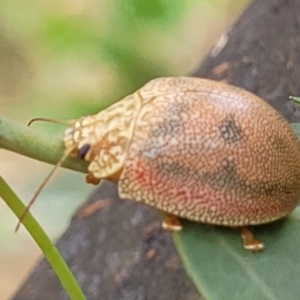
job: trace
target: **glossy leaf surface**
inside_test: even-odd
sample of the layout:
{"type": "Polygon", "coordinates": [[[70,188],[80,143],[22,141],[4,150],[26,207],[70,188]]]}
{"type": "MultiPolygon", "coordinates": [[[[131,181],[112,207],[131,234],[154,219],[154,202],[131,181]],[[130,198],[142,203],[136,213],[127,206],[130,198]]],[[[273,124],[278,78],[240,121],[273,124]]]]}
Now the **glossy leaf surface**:
{"type": "MultiPolygon", "coordinates": [[[[261,300],[293,300],[299,298],[300,290],[299,282],[300,278],[300,219],[298,209],[286,218],[268,225],[258,226],[253,228],[256,237],[265,243],[265,249],[260,253],[252,253],[244,249],[239,229],[212,226],[188,222],[184,222],[183,232],[174,233],[174,239],[188,273],[203,296],[208,300],[246,300],[250,299],[261,300]]],[[[296,133],[300,137],[300,124],[291,124],[296,133]]]]}

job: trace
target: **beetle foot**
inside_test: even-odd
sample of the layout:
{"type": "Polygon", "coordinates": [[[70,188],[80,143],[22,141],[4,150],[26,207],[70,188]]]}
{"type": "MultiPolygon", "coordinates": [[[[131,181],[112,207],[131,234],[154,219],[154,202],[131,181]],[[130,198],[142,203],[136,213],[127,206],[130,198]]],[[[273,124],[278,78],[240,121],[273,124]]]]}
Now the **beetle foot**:
{"type": "Polygon", "coordinates": [[[260,252],[263,250],[264,246],[264,244],[260,241],[254,237],[253,233],[247,227],[243,227],[241,230],[241,235],[243,240],[244,246],[245,249],[254,252],[260,252]]]}
{"type": "Polygon", "coordinates": [[[181,231],[182,229],[182,224],[180,220],[180,219],[175,216],[171,215],[166,215],[162,223],[163,230],[164,229],[168,231],[181,231]]]}
{"type": "Polygon", "coordinates": [[[86,182],[90,184],[97,185],[100,183],[101,179],[96,178],[92,175],[94,174],[88,173],[85,177],[86,182]]]}

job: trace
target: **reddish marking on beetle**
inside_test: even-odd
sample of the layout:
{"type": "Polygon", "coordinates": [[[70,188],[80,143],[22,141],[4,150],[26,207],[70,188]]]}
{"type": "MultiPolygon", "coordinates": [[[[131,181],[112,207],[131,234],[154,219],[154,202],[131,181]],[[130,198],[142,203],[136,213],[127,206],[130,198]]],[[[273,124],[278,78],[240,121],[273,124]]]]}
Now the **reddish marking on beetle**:
{"type": "Polygon", "coordinates": [[[111,203],[111,201],[107,199],[103,199],[105,200],[99,200],[90,205],[86,207],[81,210],[80,209],[76,215],[76,217],[80,219],[91,216],[92,215],[99,210],[103,208],[108,207],[111,203]]]}
{"type": "Polygon", "coordinates": [[[144,172],[145,168],[144,169],[143,165],[142,161],[138,162],[137,161],[136,170],[135,175],[134,173],[135,179],[136,181],[141,183],[142,185],[144,180],[145,170],[144,172]]]}
{"type": "Polygon", "coordinates": [[[187,191],[185,190],[181,190],[177,192],[177,196],[180,197],[182,197],[184,200],[184,198],[188,199],[187,191]]]}

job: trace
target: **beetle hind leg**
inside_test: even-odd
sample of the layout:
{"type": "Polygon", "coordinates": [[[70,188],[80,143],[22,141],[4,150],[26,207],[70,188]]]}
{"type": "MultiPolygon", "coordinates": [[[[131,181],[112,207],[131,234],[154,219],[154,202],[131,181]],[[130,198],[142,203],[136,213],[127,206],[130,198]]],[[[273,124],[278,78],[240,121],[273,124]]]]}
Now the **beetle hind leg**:
{"type": "Polygon", "coordinates": [[[163,230],[164,229],[168,231],[181,231],[182,229],[182,224],[179,218],[173,215],[167,214],[166,214],[162,223],[163,230]]]}
{"type": "Polygon", "coordinates": [[[255,238],[253,234],[248,227],[242,227],[241,230],[241,236],[243,240],[244,246],[245,249],[254,252],[259,252],[263,250],[264,246],[264,245],[262,242],[255,238]]]}

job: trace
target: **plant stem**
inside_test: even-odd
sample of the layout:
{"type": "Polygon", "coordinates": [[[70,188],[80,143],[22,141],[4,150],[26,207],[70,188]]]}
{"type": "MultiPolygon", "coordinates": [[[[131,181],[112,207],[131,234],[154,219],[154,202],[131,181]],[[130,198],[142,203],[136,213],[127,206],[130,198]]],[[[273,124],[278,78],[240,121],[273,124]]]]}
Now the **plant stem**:
{"type": "MultiPolygon", "coordinates": [[[[56,164],[64,154],[64,147],[62,138],[40,132],[17,124],[0,116],[0,148],[15,152],[28,157],[52,164],[56,164]]],[[[77,158],[68,158],[62,166],[74,170],[86,173],[87,171],[87,163],[77,158]]]]}
{"type": "MultiPolygon", "coordinates": [[[[56,273],[61,283],[64,286],[71,300],[84,300],[86,299],[77,282],[69,268],[57,249],[53,244],[50,239],[29,211],[24,218],[22,222],[32,237],[38,245],[44,254],[46,258],[56,273]]],[[[9,207],[19,219],[25,209],[25,206],[19,198],[8,185],[0,175],[0,195],[9,207]]]]}

